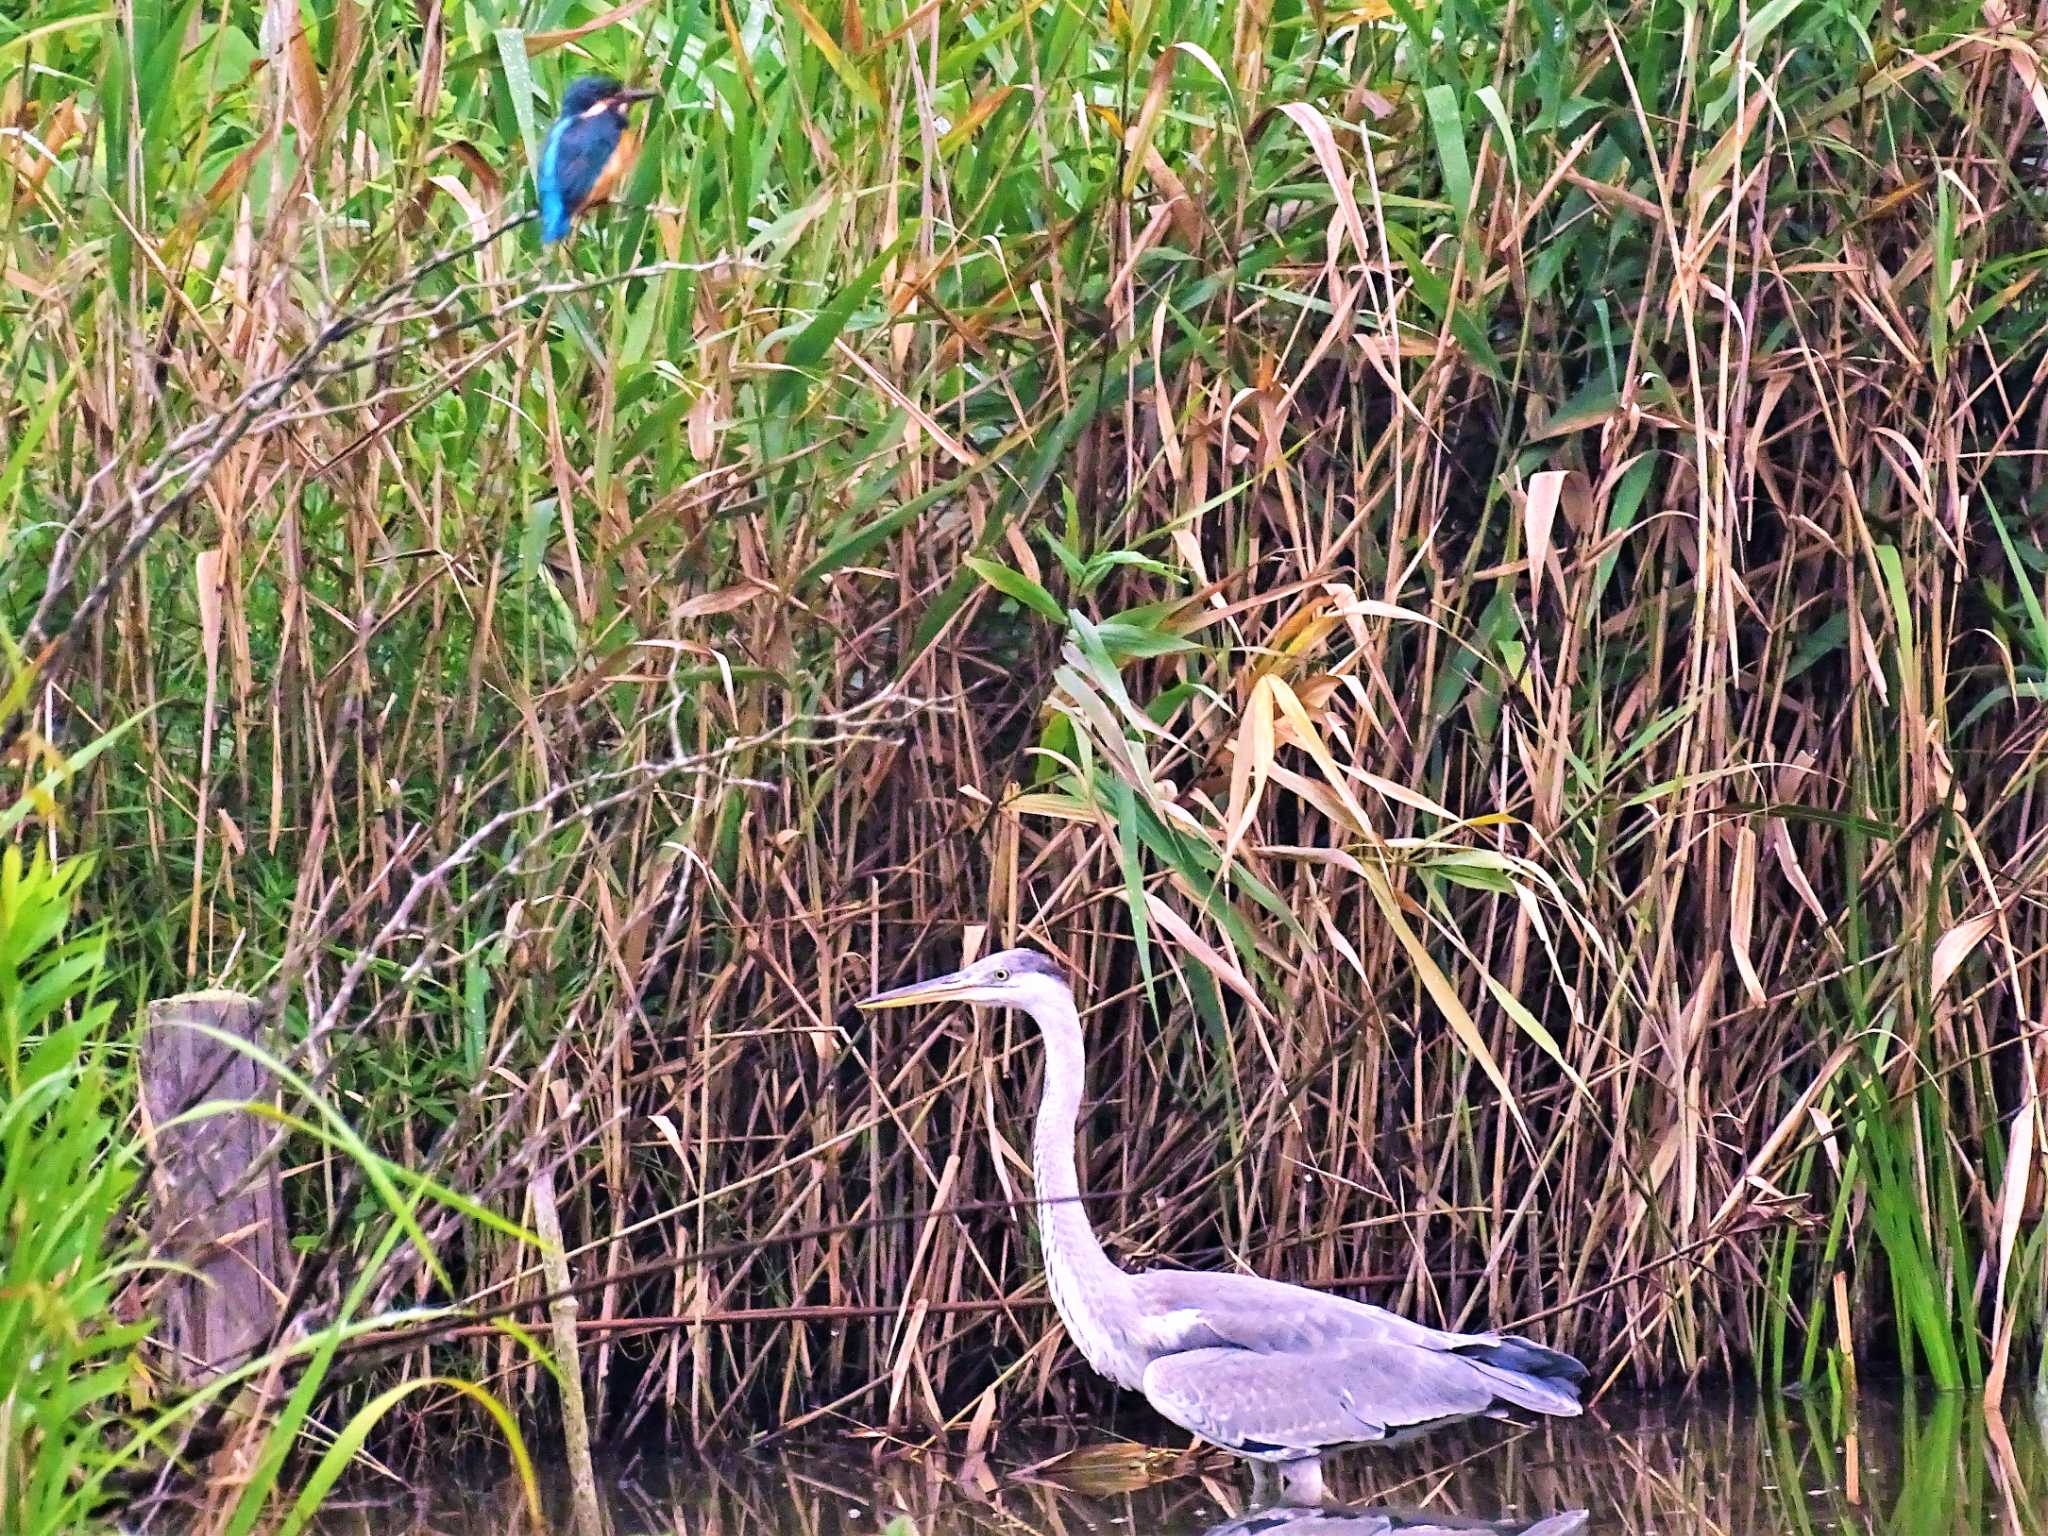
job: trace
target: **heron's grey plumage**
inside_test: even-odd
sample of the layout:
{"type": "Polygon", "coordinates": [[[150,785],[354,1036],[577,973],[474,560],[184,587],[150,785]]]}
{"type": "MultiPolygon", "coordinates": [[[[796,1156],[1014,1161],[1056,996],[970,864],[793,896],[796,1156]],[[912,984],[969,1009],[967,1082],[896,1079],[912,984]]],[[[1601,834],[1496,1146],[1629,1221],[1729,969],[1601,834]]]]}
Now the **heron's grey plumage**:
{"type": "Polygon", "coordinates": [[[1036,950],[1010,950],[980,960],[949,977],[880,993],[862,1006],[882,1008],[949,999],[1024,1008],[1039,1026],[1046,1048],[1046,1065],[1032,1151],[1048,1289],[1070,1336],[1095,1370],[1144,1394],[1162,1415],[1211,1443],[1281,1470],[1289,1502],[1320,1502],[1320,1456],[1329,1450],[1401,1437],[1450,1420],[1522,1410],[1544,1415],[1576,1416],[1585,1368],[1570,1356],[1517,1337],[1433,1329],[1364,1303],[1256,1276],[1163,1270],[1128,1273],[1109,1261],[1081,1205],[1074,1142],[1086,1064],[1078,1016],[1064,972],[1036,950]]]}

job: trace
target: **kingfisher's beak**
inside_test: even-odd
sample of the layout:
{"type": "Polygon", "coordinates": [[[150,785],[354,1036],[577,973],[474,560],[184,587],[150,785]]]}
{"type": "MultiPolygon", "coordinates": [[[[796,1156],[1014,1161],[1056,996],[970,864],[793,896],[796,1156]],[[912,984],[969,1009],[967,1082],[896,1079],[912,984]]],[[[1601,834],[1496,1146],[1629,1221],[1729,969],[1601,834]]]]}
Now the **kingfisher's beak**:
{"type": "Polygon", "coordinates": [[[649,88],[627,88],[619,91],[613,99],[619,103],[629,105],[638,101],[653,99],[659,93],[649,88]]]}
{"type": "Polygon", "coordinates": [[[944,976],[916,982],[879,993],[857,1002],[856,1007],[864,1011],[877,1011],[909,1007],[931,1002],[942,1002],[964,991],[974,983],[963,971],[944,976]]]}

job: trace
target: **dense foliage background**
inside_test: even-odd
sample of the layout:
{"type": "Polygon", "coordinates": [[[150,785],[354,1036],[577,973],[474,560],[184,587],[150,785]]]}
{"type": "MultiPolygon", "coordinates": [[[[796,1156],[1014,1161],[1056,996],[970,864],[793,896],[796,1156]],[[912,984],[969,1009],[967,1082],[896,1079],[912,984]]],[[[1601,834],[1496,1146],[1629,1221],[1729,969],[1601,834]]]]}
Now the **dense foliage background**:
{"type": "MultiPolygon", "coordinates": [[[[582,1366],[611,1429],[663,1420],[702,1438],[829,1414],[940,1425],[1104,1391],[1070,1368],[1019,1216],[1036,1058],[1021,1018],[850,1014],[862,992],[1001,942],[1039,942],[1085,978],[1097,1100],[1087,1165],[1116,1252],[1338,1285],[1434,1320],[1524,1324],[1622,1383],[1840,1372],[1842,1351],[1964,1385],[2034,1359],[2041,1326],[2042,810],[2044,337],[2039,14],[1839,0],[1146,3],[542,4],[61,0],[0,21],[4,581],[16,781],[54,783],[12,835],[96,860],[84,896],[128,1000],[212,982],[285,998],[276,1046],[377,1153],[523,1226],[529,1175],[555,1164],[575,1276],[594,1280],[582,1366]],[[552,257],[524,226],[376,301],[383,286],[528,205],[528,169],[562,84],[598,67],[660,88],[626,200],[552,257]],[[960,1205],[672,1269],[675,1252],[960,1205]]],[[[423,1219],[440,1278],[331,1138],[298,1147],[287,1186],[320,1320],[423,1299],[502,1303],[543,1289],[531,1243],[438,1198],[423,1219]]],[[[515,1339],[480,1329],[376,1370],[456,1369],[524,1398],[547,1381],[515,1339]]]]}

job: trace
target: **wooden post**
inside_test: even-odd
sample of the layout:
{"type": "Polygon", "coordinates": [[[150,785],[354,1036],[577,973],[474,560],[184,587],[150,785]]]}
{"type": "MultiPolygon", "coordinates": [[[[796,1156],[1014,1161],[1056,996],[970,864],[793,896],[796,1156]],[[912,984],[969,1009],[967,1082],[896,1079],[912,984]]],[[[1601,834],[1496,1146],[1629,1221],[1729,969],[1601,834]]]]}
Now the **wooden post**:
{"type": "Polygon", "coordinates": [[[172,1126],[177,1117],[205,1103],[275,1102],[275,1083],[250,1056],[194,1025],[253,1043],[260,1011],[257,1000],[231,991],[205,991],[150,1003],[141,1050],[142,1097],[152,1153],[154,1256],[192,1271],[167,1277],[159,1294],[160,1339],[169,1349],[172,1377],[190,1386],[245,1362],[261,1345],[275,1322],[289,1255],[277,1161],[251,1178],[247,1173],[277,1130],[276,1122],[245,1109],[221,1110],[172,1126]]]}

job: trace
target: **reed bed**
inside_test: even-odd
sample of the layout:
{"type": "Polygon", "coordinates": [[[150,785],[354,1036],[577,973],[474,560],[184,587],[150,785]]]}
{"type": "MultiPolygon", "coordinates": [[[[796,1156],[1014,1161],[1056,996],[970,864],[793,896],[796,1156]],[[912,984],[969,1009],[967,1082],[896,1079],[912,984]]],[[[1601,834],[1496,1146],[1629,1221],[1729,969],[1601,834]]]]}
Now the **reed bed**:
{"type": "MultiPolygon", "coordinates": [[[[976,1435],[1025,1412],[1098,1408],[1104,1390],[1069,1361],[1035,1272],[1025,1140],[1037,1066],[1021,1019],[851,1014],[862,993],[1003,942],[1042,944],[1086,981],[1095,1104],[1085,1165],[1112,1248],[1129,1261],[1253,1267],[1459,1325],[1518,1322],[1595,1363],[1602,1387],[1907,1372],[1996,1391],[2040,1345],[2044,616],[2040,12],[2006,8],[1464,3],[814,6],[238,4],[61,2],[0,23],[6,564],[16,778],[59,785],[14,834],[95,857],[88,899],[129,997],[220,983],[278,997],[277,1044],[375,1151],[498,1213],[435,1205],[418,1245],[382,1246],[357,1166],[329,1144],[293,1145],[288,1196],[313,1267],[292,1299],[315,1322],[423,1301],[541,1312],[525,1191],[548,1168],[577,1283],[589,1405],[610,1435],[652,1427],[695,1441],[857,1424],[976,1435]],[[526,206],[527,163],[560,84],[599,65],[661,90],[625,201],[553,258],[522,227],[375,295],[526,206]]],[[[354,1356],[358,1380],[454,1371],[545,1414],[554,1388],[518,1338],[483,1326],[354,1356]]]]}

